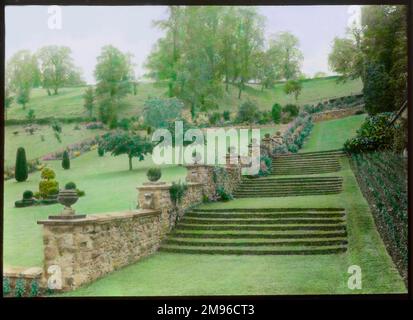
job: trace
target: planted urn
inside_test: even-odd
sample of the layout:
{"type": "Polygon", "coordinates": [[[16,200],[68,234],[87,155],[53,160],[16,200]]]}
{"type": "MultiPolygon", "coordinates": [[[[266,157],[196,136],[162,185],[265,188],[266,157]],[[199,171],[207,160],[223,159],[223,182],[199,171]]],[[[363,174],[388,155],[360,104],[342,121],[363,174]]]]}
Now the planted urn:
{"type": "Polygon", "coordinates": [[[65,189],[59,191],[58,198],[59,203],[66,207],[64,209],[61,215],[73,215],[75,212],[73,208],[70,206],[77,202],[78,198],[79,198],[76,189],[76,185],[72,182],[66,184],[65,189]]]}
{"type": "Polygon", "coordinates": [[[161,177],[161,170],[158,168],[150,168],[147,172],[147,177],[149,181],[154,182],[158,181],[161,177]]]}

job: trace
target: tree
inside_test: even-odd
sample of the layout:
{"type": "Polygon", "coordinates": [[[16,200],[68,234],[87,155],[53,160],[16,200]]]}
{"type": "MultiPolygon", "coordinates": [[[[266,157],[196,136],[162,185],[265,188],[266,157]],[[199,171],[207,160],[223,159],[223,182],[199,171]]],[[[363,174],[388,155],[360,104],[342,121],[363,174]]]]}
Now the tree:
{"type": "Polygon", "coordinates": [[[246,122],[250,124],[254,123],[255,120],[259,119],[260,114],[259,113],[258,109],[255,103],[250,100],[248,100],[241,104],[238,113],[238,120],[241,122],[246,122]]]}
{"type": "Polygon", "coordinates": [[[284,92],[288,95],[294,95],[296,102],[300,94],[302,89],[302,84],[300,81],[296,80],[289,80],[285,83],[284,88],[284,92]]]}
{"type": "Polygon", "coordinates": [[[274,122],[274,123],[279,124],[281,122],[281,118],[282,108],[280,104],[276,103],[272,106],[272,110],[271,112],[272,118],[274,122]]]}
{"type": "Polygon", "coordinates": [[[346,38],[340,38],[336,37],[333,41],[333,47],[331,52],[328,57],[329,65],[330,69],[339,74],[343,76],[344,80],[347,78],[355,79],[361,76],[363,72],[362,67],[362,60],[361,51],[354,39],[346,38]]]}
{"type": "Polygon", "coordinates": [[[103,47],[100,55],[97,59],[97,64],[94,73],[97,83],[95,92],[97,101],[98,101],[100,117],[102,121],[108,124],[116,122],[117,118],[117,111],[121,103],[121,101],[127,94],[131,92],[131,82],[134,78],[132,60],[132,54],[123,53],[115,47],[109,45],[103,47]]]}
{"type": "Polygon", "coordinates": [[[37,52],[37,56],[40,63],[41,82],[43,87],[47,90],[48,95],[51,95],[51,89],[57,95],[59,89],[67,85],[79,84],[82,83],[80,70],[74,66],[71,56],[71,49],[67,47],[52,45],[50,46],[46,46],[42,48],[37,52]]]}
{"type": "Polygon", "coordinates": [[[85,91],[84,95],[83,96],[84,102],[84,106],[88,113],[89,113],[89,117],[92,117],[93,113],[94,105],[94,98],[95,100],[94,94],[94,90],[92,86],[89,86],[85,91]]]}
{"type": "Polygon", "coordinates": [[[369,114],[374,115],[374,114],[393,110],[393,96],[391,88],[389,79],[389,75],[386,73],[385,68],[382,64],[370,63],[366,65],[364,84],[363,90],[364,94],[365,107],[369,114]]]}
{"type": "Polygon", "coordinates": [[[63,153],[62,160],[62,168],[66,170],[70,169],[70,159],[69,154],[67,150],[66,149],[63,153]]]}
{"type": "Polygon", "coordinates": [[[279,32],[270,39],[269,50],[274,59],[278,61],[280,72],[280,78],[287,80],[298,78],[301,72],[301,64],[303,59],[303,55],[299,48],[299,42],[298,38],[289,32],[279,32]]]}
{"type": "Polygon", "coordinates": [[[26,157],[25,149],[21,147],[20,146],[17,150],[16,156],[15,171],[15,177],[16,181],[21,182],[26,181],[28,177],[28,169],[26,157]]]}
{"type": "Polygon", "coordinates": [[[5,119],[7,119],[7,112],[9,108],[10,108],[12,103],[14,99],[15,98],[10,95],[10,91],[6,85],[5,90],[4,102],[5,112],[5,119]]]}
{"type": "Polygon", "coordinates": [[[27,50],[22,50],[14,54],[8,62],[6,68],[6,82],[10,90],[16,94],[16,102],[22,105],[24,110],[30,98],[30,93],[36,81],[38,71],[37,62],[34,56],[27,50]]]}
{"type": "Polygon", "coordinates": [[[153,128],[164,128],[168,126],[168,123],[177,119],[180,118],[182,110],[184,105],[179,99],[175,98],[161,99],[163,98],[150,98],[145,101],[144,106],[143,114],[145,123],[153,128]]]}
{"type": "Polygon", "coordinates": [[[114,156],[125,154],[128,156],[129,164],[129,170],[132,170],[132,161],[133,157],[137,157],[140,161],[144,160],[145,155],[152,152],[153,147],[152,144],[138,135],[131,135],[127,133],[121,132],[123,133],[118,132],[114,133],[108,133],[103,136],[99,146],[104,149],[105,152],[110,152],[114,156]]]}

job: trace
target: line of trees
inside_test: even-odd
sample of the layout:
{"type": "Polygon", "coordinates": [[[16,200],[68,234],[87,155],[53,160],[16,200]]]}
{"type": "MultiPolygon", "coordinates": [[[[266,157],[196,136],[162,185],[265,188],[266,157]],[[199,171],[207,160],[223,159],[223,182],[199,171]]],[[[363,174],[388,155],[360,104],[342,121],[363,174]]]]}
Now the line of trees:
{"type": "Polygon", "coordinates": [[[284,80],[297,79],[301,73],[300,69],[303,58],[297,37],[288,32],[281,32],[273,36],[266,42],[264,38],[264,17],[260,15],[254,7],[180,6],[169,6],[169,16],[164,20],[156,21],[154,24],[165,31],[165,36],[159,40],[147,60],[146,67],[150,70],[149,75],[156,80],[166,81],[168,85],[168,96],[173,97],[178,97],[191,106],[191,110],[198,109],[205,110],[217,108],[217,101],[224,89],[228,91],[231,84],[238,88],[238,97],[241,98],[242,93],[245,89],[245,85],[250,81],[260,82],[262,89],[272,87],[277,80],[284,80]]]}
{"type": "Polygon", "coordinates": [[[10,107],[12,101],[14,100],[24,108],[29,101],[32,88],[42,87],[47,91],[48,95],[57,95],[60,88],[67,86],[85,85],[81,75],[81,70],[74,65],[71,55],[71,49],[63,46],[54,46],[53,45],[43,47],[33,54],[28,50],[21,50],[14,54],[6,64],[5,81],[6,102],[5,105],[6,109],[10,107]]]}
{"type": "Polygon", "coordinates": [[[398,110],[407,99],[407,18],[406,6],[382,5],[363,6],[361,13],[361,25],[350,28],[345,38],[336,38],[333,43],[333,47],[329,57],[329,65],[332,70],[342,75],[344,79],[361,77],[364,85],[363,89],[366,108],[370,114],[398,110]]]}

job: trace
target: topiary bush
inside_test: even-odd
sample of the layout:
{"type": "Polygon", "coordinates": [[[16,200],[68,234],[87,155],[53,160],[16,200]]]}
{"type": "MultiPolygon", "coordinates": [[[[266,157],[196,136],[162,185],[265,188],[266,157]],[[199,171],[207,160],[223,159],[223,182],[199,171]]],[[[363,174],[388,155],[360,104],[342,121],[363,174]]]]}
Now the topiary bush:
{"type": "Polygon", "coordinates": [[[3,292],[4,296],[6,296],[10,294],[11,292],[10,281],[8,277],[3,277],[3,292]]]}
{"type": "Polygon", "coordinates": [[[66,182],[65,189],[68,190],[72,190],[76,189],[76,184],[73,182],[68,182],[67,184],[66,182]]]}
{"type": "Polygon", "coordinates": [[[227,192],[224,188],[224,187],[221,186],[216,189],[216,194],[218,195],[218,199],[222,201],[228,201],[233,199],[233,197],[231,193],[227,192]]]}
{"type": "Polygon", "coordinates": [[[279,124],[281,121],[282,108],[280,104],[276,103],[272,106],[271,114],[272,118],[272,120],[275,122],[273,123],[279,124]]]}
{"type": "Polygon", "coordinates": [[[16,157],[15,170],[15,177],[16,181],[21,182],[26,181],[28,177],[28,167],[26,157],[25,149],[21,147],[17,149],[16,157]]]}
{"type": "Polygon", "coordinates": [[[291,144],[289,144],[288,147],[288,151],[293,153],[297,153],[299,149],[297,145],[293,143],[291,144]]]}
{"type": "Polygon", "coordinates": [[[103,147],[101,146],[100,145],[97,149],[98,155],[99,157],[103,157],[105,153],[105,151],[103,147]]]}
{"type": "Polygon", "coordinates": [[[33,192],[29,190],[27,190],[23,192],[23,196],[22,196],[24,200],[28,200],[33,198],[33,192]]]}
{"type": "Polygon", "coordinates": [[[289,114],[291,118],[292,117],[296,117],[299,113],[299,107],[293,104],[288,104],[283,107],[282,111],[289,114]]]}
{"type": "Polygon", "coordinates": [[[40,290],[38,281],[35,279],[33,279],[30,284],[30,297],[37,297],[39,294],[40,290]]]}
{"type": "Polygon", "coordinates": [[[158,181],[161,177],[161,170],[158,168],[150,168],[147,172],[147,177],[149,181],[154,182],[158,181]]]}
{"type": "Polygon", "coordinates": [[[15,297],[23,297],[25,293],[26,290],[25,285],[25,280],[22,278],[20,278],[16,280],[15,289],[14,293],[15,297]]]}
{"type": "Polygon", "coordinates": [[[228,111],[224,111],[222,115],[222,116],[225,122],[226,121],[230,121],[230,112],[228,111]]]}
{"type": "Polygon", "coordinates": [[[44,179],[48,180],[56,178],[55,177],[55,173],[52,169],[48,168],[44,168],[41,173],[41,178],[44,179]]]}
{"type": "Polygon", "coordinates": [[[70,160],[69,153],[66,149],[63,153],[62,158],[62,168],[66,170],[70,169],[70,160]]]}
{"type": "Polygon", "coordinates": [[[59,183],[54,179],[55,177],[55,173],[52,169],[48,168],[44,168],[42,171],[41,175],[42,179],[39,183],[39,191],[42,198],[47,198],[48,196],[57,194],[59,190],[59,183]]]}

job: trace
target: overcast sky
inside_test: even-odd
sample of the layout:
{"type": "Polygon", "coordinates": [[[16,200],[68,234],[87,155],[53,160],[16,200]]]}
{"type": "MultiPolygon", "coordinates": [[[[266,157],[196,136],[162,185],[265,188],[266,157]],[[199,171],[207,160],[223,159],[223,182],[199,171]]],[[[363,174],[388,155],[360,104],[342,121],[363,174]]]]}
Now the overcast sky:
{"type": "MultiPolygon", "coordinates": [[[[71,6],[62,6],[62,28],[53,30],[48,28],[48,21],[49,15],[47,6],[7,6],[5,14],[6,26],[6,60],[19,50],[28,49],[33,52],[45,45],[64,45],[70,47],[76,65],[82,68],[85,80],[90,83],[94,82],[93,72],[101,47],[107,44],[111,44],[124,51],[133,53],[136,66],[136,72],[139,77],[144,73],[143,64],[156,40],[164,33],[152,25],[152,21],[166,17],[167,8],[163,6],[101,7],[71,6]]],[[[266,17],[266,36],[282,31],[290,31],[299,38],[300,46],[304,56],[304,60],[302,68],[304,73],[311,76],[316,72],[321,71],[329,73],[327,59],[334,37],[344,35],[350,17],[349,6],[260,6],[258,11],[266,17]]]]}

